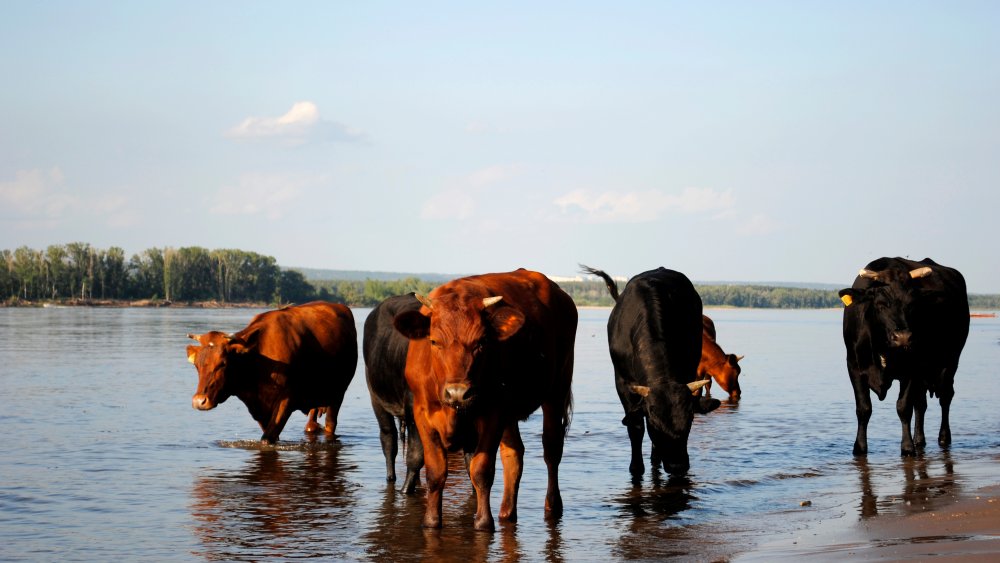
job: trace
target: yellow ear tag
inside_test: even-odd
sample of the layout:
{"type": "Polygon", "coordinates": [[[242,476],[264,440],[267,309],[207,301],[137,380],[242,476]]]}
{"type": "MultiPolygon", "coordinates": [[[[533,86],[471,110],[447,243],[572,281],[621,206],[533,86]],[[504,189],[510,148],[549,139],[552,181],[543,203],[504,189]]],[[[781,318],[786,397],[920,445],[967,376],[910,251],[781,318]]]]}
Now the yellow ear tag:
{"type": "Polygon", "coordinates": [[[845,306],[850,306],[853,302],[853,298],[849,295],[842,295],[841,299],[845,306]]]}
{"type": "Polygon", "coordinates": [[[189,354],[188,357],[188,362],[194,364],[195,362],[196,354],[189,354]]]}

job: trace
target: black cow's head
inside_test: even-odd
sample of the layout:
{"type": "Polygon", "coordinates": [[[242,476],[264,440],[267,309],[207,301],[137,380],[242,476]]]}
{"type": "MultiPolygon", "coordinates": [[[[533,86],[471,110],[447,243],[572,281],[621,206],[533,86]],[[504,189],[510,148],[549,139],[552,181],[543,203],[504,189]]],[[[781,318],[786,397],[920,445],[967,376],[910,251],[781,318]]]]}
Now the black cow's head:
{"type": "Polygon", "coordinates": [[[192,406],[199,410],[209,410],[224,402],[232,394],[227,383],[227,370],[232,363],[236,362],[239,355],[244,354],[249,350],[247,342],[229,336],[222,332],[211,331],[201,335],[188,334],[189,338],[198,341],[200,345],[191,345],[187,346],[188,361],[197,367],[199,380],[196,392],[192,398],[192,406]]]}
{"type": "Polygon", "coordinates": [[[498,342],[506,341],[520,330],[525,320],[523,313],[514,307],[501,304],[502,296],[467,298],[459,292],[449,292],[429,298],[417,295],[423,306],[420,310],[402,312],[394,318],[394,327],[408,339],[424,341],[430,346],[431,375],[435,380],[442,404],[457,409],[465,409],[473,404],[481,382],[477,381],[483,363],[475,361],[498,342]]]}
{"type": "Polygon", "coordinates": [[[880,271],[860,270],[859,277],[872,281],[866,286],[856,283],[857,287],[840,290],[839,294],[846,307],[859,307],[872,336],[889,348],[907,349],[913,342],[913,312],[920,297],[915,280],[934,274],[930,267],[922,267],[908,271],[896,269],[888,269],[880,271]]]}
{"type": "Polygon", "coordinates": [[[689,457],[687,451],[687,443],[693,419],[695,413],[705,414],[719,407],[721,403],[718,399],[700,396],[700,390],[708,381],[703,380],[685,384],[671,382],[655,387],[631,385],[630,391],[643,397],[648,425],[647,429],[654,449],[653,456],[661,461],[665,470],[673,474],[682,474],[689,469],[689,457]]]}

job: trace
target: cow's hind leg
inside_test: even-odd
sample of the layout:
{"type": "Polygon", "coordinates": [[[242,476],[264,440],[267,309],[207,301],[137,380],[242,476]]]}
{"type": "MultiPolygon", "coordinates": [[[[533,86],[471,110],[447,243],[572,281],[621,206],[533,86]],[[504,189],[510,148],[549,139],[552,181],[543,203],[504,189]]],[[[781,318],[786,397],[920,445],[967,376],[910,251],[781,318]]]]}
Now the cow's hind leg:
{"type": "Polygon", "coordinates": [[[326,415],[324,433],[331,435],[335,434],[339,415],[339,411],[342,405],[344,397],[344,393],[338,393],[333,398],[330,404],[326,408],[326,415]]]}
{"type": "Polygon", "coordinates": [[[925,429],[924,425],[925,421],[925,415],[927,408],[927,393],[921,393],[917,394],[913,393],[912,400],[914,415],[914,422],[913,439],[915,449],[923,449],[926,445],[925,429]]]}
{"type": "Polygon", "coordinates": [[[395,461],[398,451],[398,437],[395,422],[395,417],[380,405],[373,399],[372,403],[373,409],[379,428],[379,436],[386,467],[386,482],[396,482],[395,461]]]}
{"type": "Polygon", "coordinates": [[[318,418],[323,415],[324,408],[318,408],[310,409],[307,416],[307,421],[304,430],[307,433],[316,433],[319,429],[318,418]]]}
{"type": "Polygon", "coordinates": [[[519,486],[523,471],[523,460],[524,448],[517,422],[513,422],[506,428],[500,444],[500,454],[503,467],[503,475],[504,487],[499,516],[501,521],[517,522],[517,502],[519,486]]]}
{"type": "Polygon", "coordinates": [[[563,401],[557,403],[549,402],[543,403],[543,456],[547,466],[548,474],[547,489],[545,501],[545,518],[560,518],[564,509],[558,482],[558,471],[563,453],[565,436],[569,423],[570,398],[567,394],[563,401]]]}
{"type": "Polygon", "coordinates": [[[943,448],[950,446],[952,440],[950,428],[950,406],[955,393],[952,382],[939,388],[938,395],[941,408],[941,425],[938,438],[939,445],[943,448]]]}
{"type": "Polygon", "coordinates": [[[853,449],[853,456],[866,456],[868,452],[867,437],[867,427],[872,414],[872,405],[870,391],[868,385],[859,383],[857,378],[852,376],[852,381],[854,388],[855,394],[857,425],[857,431],[856,438],[853,449]]]}
{"type": "Polygon", "coordinates": [[[631,446],[631,458],[629,468],[630,473],[634,476],[640,476],[645,472],[645,467],[642,455],[642,444],[645,433],[645,426],[644,417],[641,413],[637,414],[631,413],[623,417],[622,424],[626,426],[631,446]]]}
{"type": "Polygon", "coordinates": [[[402,489],[406,494],[412,494],[415,490],[420,480],[419,473],[424,464],[424,456],[423,445],[421,441],[414,422],[411,417],[405,424],[406,429],[404,434],[407,440],[406,459],[407,472],[402,489]]]}

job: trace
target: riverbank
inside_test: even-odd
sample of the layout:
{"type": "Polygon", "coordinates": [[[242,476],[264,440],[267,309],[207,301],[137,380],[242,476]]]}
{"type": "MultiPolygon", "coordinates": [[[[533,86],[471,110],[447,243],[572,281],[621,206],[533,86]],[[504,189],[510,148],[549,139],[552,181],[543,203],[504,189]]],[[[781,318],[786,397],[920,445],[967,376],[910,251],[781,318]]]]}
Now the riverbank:
{"type": "Polygon", "coordinates": [[[751,552],[735,557],[734,561],[766,561],[807,559],[811,561],[876,560],[888,561],[903,560],[933,560],[937,562],[996,561],[1000,556],[1000,484],[993,484],[967,491],[961,490],[942,497],[932,506],[920,512],[884,514],[856,521],[849,514],[837,519],[822,521],[804,530],[771,538],[764,538],[751,552]]]}
{"type": "Polygon", "coordinates": [[[188,308],[211,309],[238,308],[268,308],[276,306],[266,303],[244,302],[194,301],[172,301],[157,299],[131,300],[96,299],[73,299],[37,301],[18,299],[11,299],[0,303],[0,307],[15,308],[44,308],[77,307],[126,308],[130,307],[143,308],[188,308]]]}

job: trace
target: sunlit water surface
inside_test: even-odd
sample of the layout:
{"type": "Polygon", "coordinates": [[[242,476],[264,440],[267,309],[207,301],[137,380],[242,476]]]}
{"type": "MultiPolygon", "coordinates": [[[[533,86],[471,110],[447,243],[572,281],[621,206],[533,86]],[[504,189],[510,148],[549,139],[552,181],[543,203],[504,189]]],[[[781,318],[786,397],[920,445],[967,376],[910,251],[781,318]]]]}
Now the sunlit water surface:
{"type": "MultiPolygon", "coordinates": [[[[185,358],[186,333],[241,329],[258,310],[50,308],[0,310],[0,421],[6,432],[6,448],[0,460],[0,560],[258,560],[272,557],[391,561],[431,559],[517,561],[716,559],[752,553],[776,535],[807,530],[818,522],[834,520],[850,525],[864,518],[929,510],[957,492],[996,483],[1000,456],[1000,386],[995,384],[1000,357],[1000,321],[975,318],[959,371],[952,414],[953,446],[946,452],[933,443],[916,459],[901,459],[894,398],[877,404],[870,424],[868,461],[856,461],[851,454],[855,428],[853,396],[846,372],[839,311],[712,310],[721,346],[728,352],[743,354],[742,402],[696,418],[689,446],[692,468],[684,480],[649,471],[638,481],[628,475],[629,448],[607,349],[607,310],[582,310],[576,348],[575,411],[559,475],[566,513],[556,524],[543,520],[545,469],[541,456],[540,413],[521,425],[527,452],[516,525],[502,524],[494,534],[472,532],[474,498],[459,459],[453,458],[446,494],[443,530],[422,530],[423,495],[407,496],[386,484],[377,430],[360,364],[341,411],[337,439],[307,438],[303,433],[304,415],[293,415],[277,448],[262,450],[257,443],[260,430],[236,398],[207,413],[190,408],[197,375],[185,358]]],[[[936,436],[941,415],[934,399],[927,415],[928,436],[936,436]]],[[[499,506],[500,477],[493,493],[494,515],[499,506]]],[[[354,310],[359,330],[369,310],[354,310]]]]}

